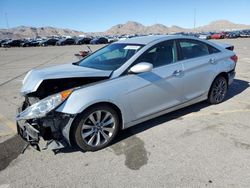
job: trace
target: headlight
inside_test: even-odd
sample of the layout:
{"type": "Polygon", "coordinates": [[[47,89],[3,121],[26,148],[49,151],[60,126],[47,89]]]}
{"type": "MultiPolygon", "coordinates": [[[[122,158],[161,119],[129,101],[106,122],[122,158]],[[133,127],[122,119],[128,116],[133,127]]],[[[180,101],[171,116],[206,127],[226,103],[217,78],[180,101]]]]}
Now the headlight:
{"type": "Polygon", "coordinates": [[[71,89],[70,89],[47,97],[36,103],[32,105],[17,115],[16,120],[24,120],[38,118],[44,117],[45,115],[60,105],[63,101],[67,99],[70,94],[71,94],[73,90],[71,89]]]}

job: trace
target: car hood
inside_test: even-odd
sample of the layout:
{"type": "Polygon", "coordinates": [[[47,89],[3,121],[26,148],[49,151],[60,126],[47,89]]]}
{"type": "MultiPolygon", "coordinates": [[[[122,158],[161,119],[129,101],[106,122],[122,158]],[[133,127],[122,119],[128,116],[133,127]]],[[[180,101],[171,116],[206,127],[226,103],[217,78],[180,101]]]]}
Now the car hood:
{"type": "Polygon", "coordinates": [[[111,75],[112,71],[106,70],[101,70],[90,68],[80,66],[72,64],[63,64],[65,65],[61,65],[40,69],[34,69],[28,72],[23,81],[23,85],[21,91],[21,95],[25,95],[29,93],[35,92],[43,81],[46,80],[52,79],[69,78],[77,78],[104,77],[108,77],[111,75]]]}

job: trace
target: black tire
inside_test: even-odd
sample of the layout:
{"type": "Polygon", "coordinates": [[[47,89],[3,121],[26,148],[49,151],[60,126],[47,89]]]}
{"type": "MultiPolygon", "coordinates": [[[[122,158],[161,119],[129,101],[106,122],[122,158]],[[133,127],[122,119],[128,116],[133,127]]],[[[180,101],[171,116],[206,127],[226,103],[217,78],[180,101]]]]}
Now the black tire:
{"type": "Polygon", "coordinates": [[[228,88],[228,83],[226,78],[222,76],[217,76],[219,77],[216,77],[211,86],[209,92],[207,101],[211,104],[218,104],[222,102],[225,98],[228,88]]]}
{"type": "MultiPolygon", "coordinates": [[[[73,124],[72,133],[71,131],[73,142],[78,148],[84,151],[96,151],[104,148],[110,144],[116,136],[119,130],[120,124],[118,113],[110,106],[105,104],[103,104],[99,105],[93,106],[86,110],[78,116],[73,124]],[[102,117],[104,112],[105,111],[109,112],[112,116],[114,120],[114,126],[112,134],[106,142],[104,136],[102,136],[102,133],[99,133],[103,139],[104,143],[100,144],[101,145],[93,146],[89,145],[82,135],[86,134],[83,131],[87,129],[82,130],[84,125],[87,121],[91,123],[93,122],[88,117],[98,111],[103,111],[101,112],[102,116],[101,114],[102,117]]],[[[98,134],[96,132],[94,133],[85,138],[89,138],[89,143],[91,139],[93,140],[93,142],[97,143],[97,137],[96,135],[95,140],[91,137],[94,137],[94,134],[98,134]]],[[[96,126],[92,126],[94,127],[90,130],[92,131],[96,126]]],[[[95,118],[96,120],[96,115],[95,118]]],[[[99,138],[100,140],[100,135],[99,138]]]]}

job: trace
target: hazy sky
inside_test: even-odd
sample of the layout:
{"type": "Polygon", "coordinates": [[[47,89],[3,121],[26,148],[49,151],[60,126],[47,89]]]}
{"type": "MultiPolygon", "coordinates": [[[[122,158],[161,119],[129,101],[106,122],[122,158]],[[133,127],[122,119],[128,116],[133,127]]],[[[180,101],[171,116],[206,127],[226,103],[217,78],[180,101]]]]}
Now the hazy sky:
{"type": "Polygon", "coordinates": [[[167,0],[0,0],[0,28],[14,27],[22,25],[29,26],[34,26],[38,27],[43,26],[50,26],[74,29],[88,32],[91,31],[105,31],[110,27],[119,23],[124,23],[128,21],[136,21],[145,25],[149,25],[157,23],[168,25],[166,26],[176,25],[189,28],[193,27],[194,19],[194,9],[196,9],[196,25],[199,26],[204,25],[212,21],[220,19],[226,19],[237,23],[250,24],[250,0],[171,0],[173,1],[167,0]]]}

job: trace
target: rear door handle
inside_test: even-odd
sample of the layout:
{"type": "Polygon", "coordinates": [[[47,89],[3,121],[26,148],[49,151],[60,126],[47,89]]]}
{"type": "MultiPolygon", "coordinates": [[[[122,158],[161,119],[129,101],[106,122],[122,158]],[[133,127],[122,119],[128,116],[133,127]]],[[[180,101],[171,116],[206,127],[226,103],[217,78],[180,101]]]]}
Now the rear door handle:
{"type": "Polygon", "coordinates": [[[215,58],[211,58],[209,61],[209,63],[214,64],[216,64],[216,62],[215,58]]]}
{"type": "Polygon", "coordinates": [[[178,77],[183,75],[183,70],[176,70],[173,72],[173,76],[174,76],[178,77]]]}

